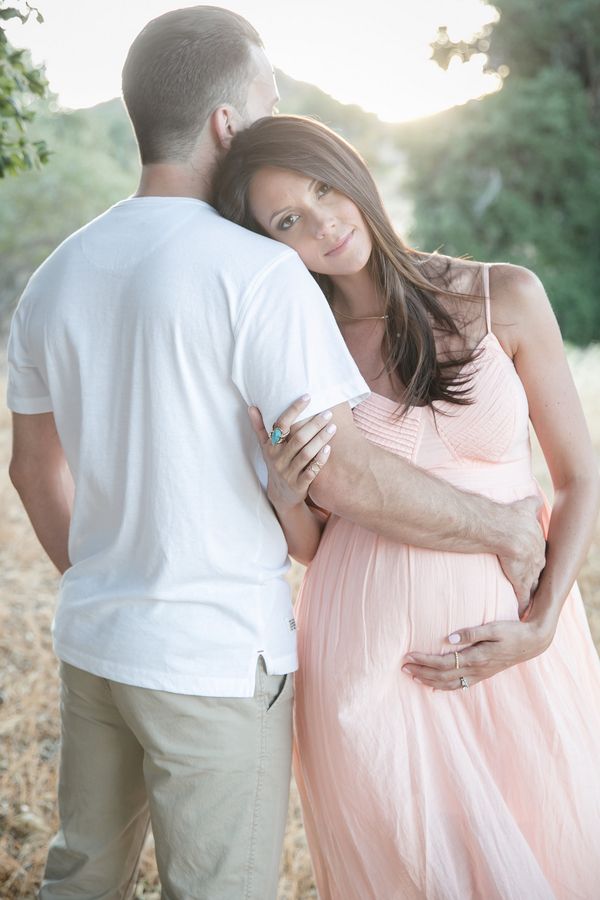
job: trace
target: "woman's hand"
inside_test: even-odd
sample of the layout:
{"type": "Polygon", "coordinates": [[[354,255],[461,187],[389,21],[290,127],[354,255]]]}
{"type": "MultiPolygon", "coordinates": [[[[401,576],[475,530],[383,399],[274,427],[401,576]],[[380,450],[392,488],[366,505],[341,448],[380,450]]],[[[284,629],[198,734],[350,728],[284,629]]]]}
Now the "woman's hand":
{"type": "Polygon", "coordinates": [[[270,501],[279,513],[304,503],[310,486],[328,460],[330,451],[329,442],[335,433],[336,425],[329,424],[333,413],[326,411],[310,418],[298,425],[291,425],[310,402],[310,398],[300,398],[287,408],[274,425],[280,428],[283,435],[288,435],[281,442],[273,445],[265,429],[260,411],[255,407],[249,407],[249,413],[253,428],[259,440],[269,475],[267,494],[270,501]]]}
{"type": "Polygon", "coordinates": [[[533,658],[545,651],[552,641],[554,629],[530,619],[529,621],[498,621],[471,628],[464,629],[449,636],[448,640],[452,647],[447,653],[435,655],[412,652],[405,657],[403,671],[421,684],[440,690],[451,691],[463,687],[460,678],[466,679],[467,686],[472,686],[505,670],[512,666],[533,658]]]}

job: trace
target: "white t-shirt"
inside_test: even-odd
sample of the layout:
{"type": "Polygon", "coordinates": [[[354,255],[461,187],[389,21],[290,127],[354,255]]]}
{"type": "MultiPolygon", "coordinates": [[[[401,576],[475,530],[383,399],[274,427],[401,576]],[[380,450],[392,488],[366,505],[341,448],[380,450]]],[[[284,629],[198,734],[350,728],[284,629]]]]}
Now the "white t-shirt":
{"type": "Polygon", "coordinates": [[[284,537],[264,491],[266,471],[246,410],[249,403],[261,408],[267,428],[292,401],[307,391],[313,399],[304,417],[345,401],[355,404],[369,391],[346,347],[327,304],[315,282],[292,250],[222,219],[210,205],[191,198],[142,197],[124,200],[66,240],[32,276],[14,316],[9,345],[8,406],[25,415],[52,411],[76,487],[69,541],[70,569],[63,575],[53,629],[55,651],[62,660],[105,678],[156,689],[213,696],[251,696],[257,657],[262,654],[269,672],[283,674],[297,667],[293,612],[285,573],[289,565],[284,537]]]}

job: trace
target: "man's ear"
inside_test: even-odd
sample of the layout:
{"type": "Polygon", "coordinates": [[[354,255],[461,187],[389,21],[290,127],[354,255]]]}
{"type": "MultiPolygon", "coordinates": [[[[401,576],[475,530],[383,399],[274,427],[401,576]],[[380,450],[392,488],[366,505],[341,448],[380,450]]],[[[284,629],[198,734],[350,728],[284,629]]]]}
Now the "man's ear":
{"type": "Polygon", "coordinates": [[[211,128],[218,144],[222,150],[229,150],[233,138],[239,129],[241,124],[239,115],[233,106],[220,106],[212,113],[211,120],[211,128]]]}

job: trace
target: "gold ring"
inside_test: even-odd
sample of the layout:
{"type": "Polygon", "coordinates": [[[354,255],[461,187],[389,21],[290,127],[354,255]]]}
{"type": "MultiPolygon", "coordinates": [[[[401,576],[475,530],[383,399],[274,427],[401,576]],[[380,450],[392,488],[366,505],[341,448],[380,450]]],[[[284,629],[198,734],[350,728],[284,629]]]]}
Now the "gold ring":
{"type": "Polygon", "coordinates": [[[455,668],[458,670],[460,668],[459,655],[457,651],[454,651],[455,661],[455,668]]]}
{"type": "Polygon", "coordinates": [[[466,690],[469,688],[469,684],[466,678],[462,676],[459,677],[460,685],[462,690],[466,690]]]}

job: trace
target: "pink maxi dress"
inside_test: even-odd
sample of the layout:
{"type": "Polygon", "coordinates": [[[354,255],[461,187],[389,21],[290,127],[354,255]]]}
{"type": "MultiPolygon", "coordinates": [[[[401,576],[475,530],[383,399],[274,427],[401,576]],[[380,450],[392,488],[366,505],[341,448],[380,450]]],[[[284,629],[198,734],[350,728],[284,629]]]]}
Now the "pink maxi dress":
{"type": "MultiPolygon", "coordinates": [[[[294,768],[303,806],[304,820],[321,900],[596,900],[600,897],[600,666],[577,587],[567,599],[552,646],[542,655],[462,691],[432,691],[400,671],[408,651],[449,652],[448,634],[461,627],[518,618],[516,597],[495,556],[431,551],[395,543],[333,515],[302,586],[297,607],[300,665],[296,680],[294,768]]],[[[371,441],[463,489],[507,502],[540,492],[532,474],[526,395],[511,361],[490,329],[488,273],[484,273],[488,330],[474,366],[472,406],[437,406],[449,415],[433,415],[430,408],[413,408],[399,420],[396,403],[374,393],[354,410],[355,423],[371,441]]]]}

